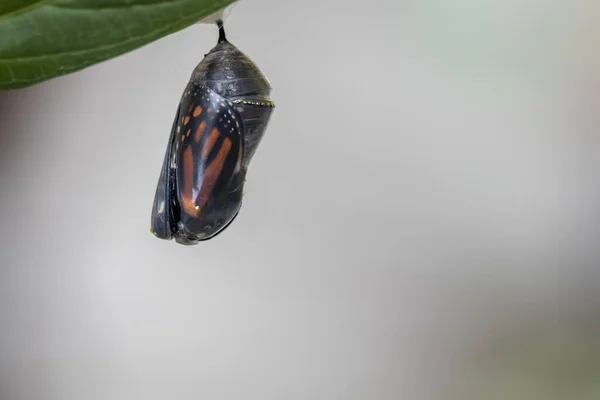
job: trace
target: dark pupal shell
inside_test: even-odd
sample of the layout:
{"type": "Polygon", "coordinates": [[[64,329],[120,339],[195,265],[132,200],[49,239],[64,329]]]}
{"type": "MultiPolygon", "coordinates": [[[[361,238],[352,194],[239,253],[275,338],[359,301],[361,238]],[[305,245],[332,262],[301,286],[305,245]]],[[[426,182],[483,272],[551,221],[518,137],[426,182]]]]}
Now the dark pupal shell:
{"type": "Polygon", "coordinates": [[[237,216],[241,207],[243,190],[247,168],[264,134],[274,106],[270,98],[271,87],[268,80],[251,60],[225,39],[224,31],[220,25],[220,37],[218,45],[210,51],[194,71],[179,105],[169,141],[156,192],[152,216],[152,232],[161,239],[174,239],[179,243],[188,245],[211,239],[223,231],[237,216]]]}
{"type": "Polygon", "coordinates": [[[220,95],[232,101],[243,119],[245,128],[244,137],[245,143],[244,166],[248,166],[266,130],[274,105],[270,98],[271,86],[267,78],[259,69],[254,62],[227,40],[220,42],[211,50],[194,70],[191,78],[192,82],[202,83],[220,95]]]}

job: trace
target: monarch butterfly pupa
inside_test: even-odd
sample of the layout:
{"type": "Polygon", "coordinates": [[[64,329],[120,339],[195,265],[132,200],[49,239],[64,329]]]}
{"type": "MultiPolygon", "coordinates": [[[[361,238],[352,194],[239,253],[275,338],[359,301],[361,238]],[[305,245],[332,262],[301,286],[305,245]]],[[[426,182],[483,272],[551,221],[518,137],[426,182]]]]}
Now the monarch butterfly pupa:
{"type": "Polygon", "coordinates": [[[274,106],[270,98],[271,87],[268,80],[251,60],[227,40],[222,21],[218,20],[217,24],[219,31],[218,43],[204,58],[195,69],[180,101],[172,128],[156,191],[151,218],[151,231],[160,239],[175,239],[179,244],[190,245],[213,238],[229,226],[240,211],[247,168],[264,134],[274,106]]]}

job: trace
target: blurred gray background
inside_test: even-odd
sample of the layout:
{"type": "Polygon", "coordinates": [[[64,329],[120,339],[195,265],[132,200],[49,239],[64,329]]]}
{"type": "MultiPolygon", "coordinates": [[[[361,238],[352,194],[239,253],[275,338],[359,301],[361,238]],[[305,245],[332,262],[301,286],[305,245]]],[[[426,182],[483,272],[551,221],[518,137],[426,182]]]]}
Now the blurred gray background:
{"type": "Polygon", "coordinates": [[[441,0],[303,1],[243,0],[235,6],[226,22],[229,39],[254,60],[271,80],[277,109],[249,172],[244,204],[234,224],[216,239],[190,248],[157,239],[149,231],[150,209],[176,105],[194,67],[216,42],[216,28],[199,24],[133,52],[75,74],[23,90],[0,94],[0,400],[317,399],[600,399],[599,186],[599,7],[592,2],[441,0]]]}

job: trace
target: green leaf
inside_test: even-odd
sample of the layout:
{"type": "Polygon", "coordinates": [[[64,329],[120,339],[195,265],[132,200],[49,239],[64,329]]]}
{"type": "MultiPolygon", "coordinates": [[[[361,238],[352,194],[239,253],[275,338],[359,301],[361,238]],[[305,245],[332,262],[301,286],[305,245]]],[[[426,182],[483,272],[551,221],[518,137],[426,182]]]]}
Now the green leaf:
{"type": "Polygon", "coordinates": [[[67,74],[125,53],[187,27],[231,4],[234,0],[0,0],[0,90],[24,87],[61,75],[67,74]]]}

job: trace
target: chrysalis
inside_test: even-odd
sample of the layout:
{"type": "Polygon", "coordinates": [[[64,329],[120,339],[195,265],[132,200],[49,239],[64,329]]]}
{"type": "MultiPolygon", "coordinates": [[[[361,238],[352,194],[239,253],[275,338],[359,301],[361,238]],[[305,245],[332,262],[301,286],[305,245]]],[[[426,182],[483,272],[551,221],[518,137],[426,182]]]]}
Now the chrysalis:
{"type": "Polygon", "coordinates": [[[226,39],[222,21],[218,21],[219,37],[217,45],[209,52],[195,69],[178,106],[155,196],[151,221],[151,231],[160,239],[175,239],[179,244],[190,245],[213,238],[230,225],[240,211],[247,168],[264,134],[274,106],[270,98],[271,87],[268,80],[251,60],[226,39]]]}

